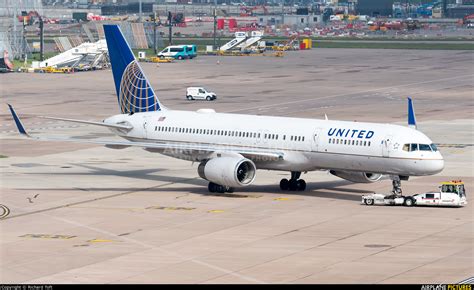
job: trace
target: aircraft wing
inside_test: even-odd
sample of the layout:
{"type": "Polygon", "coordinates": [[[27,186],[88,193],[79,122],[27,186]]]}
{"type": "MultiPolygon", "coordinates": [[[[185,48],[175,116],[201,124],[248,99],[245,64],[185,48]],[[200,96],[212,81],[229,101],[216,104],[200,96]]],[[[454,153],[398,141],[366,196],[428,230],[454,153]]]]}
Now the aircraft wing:
{"type": "MultiPolygon", "coordinates": [[[[237,153],[253,160],[263,160],[270,161],[283,160],[284,156],[283,152],[275,150],[270,150],[248,147],[243,147],[220,145],[212,145],[196,143],[158,142],[137,141],[127,140],[91,140],[75,138],[61,137],[47,137],[31,136],[26,130],[20,119],[12,106],[8,104],[10,111],[20,134],[24,136],[35,140],[42,141],[76,142],[76,143],[93,144],[103,145],[109,148],[120,149],[130,147],[140,147],[152,152],[166,153],[179,152],[188,152],[190,155],[198,153],[202,155],[210,154],[214,152],[226,152],[237,153]]],[[[53,118],[49,117],[49,119],[54,119],[88,124],[93,125],[104,126],[103,123],[88,121],[77,120],[57,118],[53,118]]],[[[130,127],[118,125],[108,125],[105,127],[115,127],[123,129],[130,129],[130,127]]]]}

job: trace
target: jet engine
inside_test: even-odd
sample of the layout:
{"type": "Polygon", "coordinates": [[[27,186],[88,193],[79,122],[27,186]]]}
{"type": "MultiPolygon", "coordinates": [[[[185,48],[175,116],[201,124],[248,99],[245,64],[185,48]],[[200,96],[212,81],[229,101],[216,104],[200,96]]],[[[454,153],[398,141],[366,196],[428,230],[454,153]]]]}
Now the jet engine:
{"type": "Polygon", "coordinates": [[[256,173],[256,166],[252,161],[246,158],[237,156],[227,157],[224,156],[210,159],[202,162],[198,168],[198,173],[201,178],[220,185],[231,187],[242,187],[250,185],[254,181],[256,173]]]}
{"type": "Polygon", "coordinates": [[[332,170],[330,172],[331,174],[346,180],[356,183],[372,183],[378,181],[382,176],[382,174],[369,173],[363,172],[339,171],[336,171],[332,170]]]}

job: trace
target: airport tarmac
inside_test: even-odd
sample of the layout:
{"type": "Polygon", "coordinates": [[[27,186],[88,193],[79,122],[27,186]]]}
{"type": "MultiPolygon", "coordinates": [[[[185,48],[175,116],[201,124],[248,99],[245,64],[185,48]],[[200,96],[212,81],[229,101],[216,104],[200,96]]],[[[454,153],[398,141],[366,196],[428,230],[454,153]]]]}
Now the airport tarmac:
{"type": "MultiPolygon", "coordinates": [[[[463,208],[391,207],[360,205],[361,195],[368,192],[388,192],[391,188],[390,179],[371,184],[353,184],[323,172],[311,172],[301,176],[309,183],[306,192],[281,192],[278,186],[279,180],[288,176],[287,172],[257,171],[256,183],[233,194],[214,195],[207,192],[207,182],[197,176],[197,165],[137,149],[114,150],[92,145],[36,142],[19,138],[5,104],[0,107],[0,203],[10,210],[9,215],[0,221],[0,283],[452,283],[474,276],[474,241],[473,206],[470,198],[473,185],[474,138],[473,97],[474,61],[471,51],[374,50],[356,49],[314,49],[310,51],[290,52],[283,57],[204,57],[175,63],[142,65],[163,104],[173,109],[190,110],[213,108],[221,112],[320,118],[365,121],[406,124],[406,96],[414,97],[419,128],[439,144],[446,163],[444,171],[434,176],[412,178],[402,184],[405,194],[436,190],[439,182],[455,179],[465,180],[469,205],[463,208]],[[203,86],[217,93],[219,99],[214,102],[184,100],[187,86],[203,86]]],[[[37,118],[43,115],[93,120],[101,120],[118,112],[111,70],[69,74],[0,74],[0,97],[3,103],[13,104],[32,134],[108,139],[115,138],[105,129],[37,118]]]]}

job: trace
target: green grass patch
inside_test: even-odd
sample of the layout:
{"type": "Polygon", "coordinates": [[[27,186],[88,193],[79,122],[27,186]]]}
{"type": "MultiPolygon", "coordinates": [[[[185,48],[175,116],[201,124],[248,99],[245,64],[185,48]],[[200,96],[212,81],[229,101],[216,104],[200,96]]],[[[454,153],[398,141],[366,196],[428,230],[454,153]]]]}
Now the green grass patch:
{"type": "Polygon", "coordinates": [[[0,159],[3,158],[7,158],[9,157],[5,155],[1,155],[0,153],[0,159]]]}
{"type": "Polygon", "coordinates": [[[350,41],[352,42],[319,42],[315,41],[313,44],[313,48],[353,48],[376,49],[408,49],[431,50],[474,50],[474,43],[378,43],[356,42],[350,41]]]}

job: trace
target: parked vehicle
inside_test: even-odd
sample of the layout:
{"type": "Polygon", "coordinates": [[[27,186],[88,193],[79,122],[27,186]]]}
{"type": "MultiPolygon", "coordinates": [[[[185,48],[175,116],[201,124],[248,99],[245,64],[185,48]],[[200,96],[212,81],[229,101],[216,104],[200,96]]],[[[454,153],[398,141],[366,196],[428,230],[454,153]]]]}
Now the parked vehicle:
{"type": "Polygon", "coordinates": [[[394,205],[417,206],[448,206],[461,207],[467,204],[466,194],[463,181],[457,180],[455,181],[443,182],[437,191],[422,193],[409,196],[406,196],[395,194],[388,195],[377,193],[362,196],[362,203],[368,205],[394,205]]]}
{"type": "Polygon", "coordinates": [[[180,59],[185,59],[189,58],[189,56],[186,51],[187,50],[185,46],[169,46],[167,47],[157,54],[158,57],[162,58],[173,57],[171,58],[182,60],[180,59]]]}
{"type": "Polygon", "coordinates": [[[216,95],[214,92],[210,92],[205,89],[201,87],[188,87],[186,93],[186,98],[189,100],[201,99],[209,101],[214,100],[218,97],[216,95]]]}
{"type": "Polygon", "coordinates": [[[186,47],[186,52],[188,55],[190,59],[197,57],[197,46],[195,45],[184,45],[182,46],[186,47]]]}

